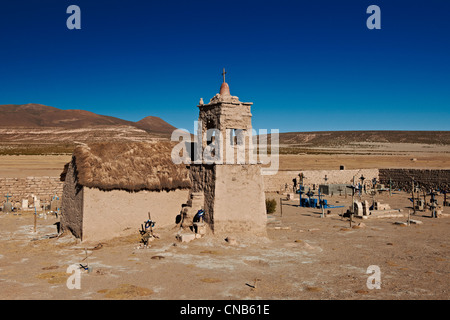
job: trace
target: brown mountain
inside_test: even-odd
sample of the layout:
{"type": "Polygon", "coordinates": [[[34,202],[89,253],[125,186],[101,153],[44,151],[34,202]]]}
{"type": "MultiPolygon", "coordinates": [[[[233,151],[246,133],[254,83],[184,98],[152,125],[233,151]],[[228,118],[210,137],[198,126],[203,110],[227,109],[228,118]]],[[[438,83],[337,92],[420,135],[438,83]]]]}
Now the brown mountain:
{"type": "Polygon", "coordinates": [[[370,142],[387,143],[418,143],[429,144],[450,145],[450,131],[391,131],[393,130],[379,131],[373,130],[371,131],[334,131],[312,132],[298,132],[280,133],[279,138],[281,144],[288,145],[315,146],[335,146],[346,145],[350,143],[366,143],[370,142]]]}
{"type": "Polygon", "coordinates": [[[141,129],[152,132],[166,133],[170,133],[177,129],[160,118],[158,117],[153,116],[149,116],[135,123],[135,126],[141,129]]]}
{"type": "Polygon", "coordinates": [[[170,133],[176,128],[161,119],[156,117],[148,117],[136,122],[129,121],[109,116],[100,115],[84,110],[63,110],[53,107],[37,104],[27,104],[23,105],[0,105],[0,127],[11,127],[18,128],[22,127],[43,128],[54,127],[70,129],[81,128],[88,128],[98,126],[130,126],[150,132],[165,133],[170,133]]]}

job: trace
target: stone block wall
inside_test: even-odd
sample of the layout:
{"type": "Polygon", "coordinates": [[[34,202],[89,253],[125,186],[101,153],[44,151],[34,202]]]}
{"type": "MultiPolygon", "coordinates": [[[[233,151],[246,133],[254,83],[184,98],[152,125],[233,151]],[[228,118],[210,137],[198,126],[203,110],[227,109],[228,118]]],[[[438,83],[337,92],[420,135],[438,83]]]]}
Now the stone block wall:
{"type": "Polygon", "coordinates": [[[412,178],[421,185],[428,189],[445,189],[450,190],[450,169],[363,169],[359,170],[314,170],[292,171],[279,171],[277,174],[264,176],[264,188],[266,192],[284,192],[286,183],[292,193],[293,179],[298,178],[298,174],[302,172],[305,178],[303,183],[307,186],[312,187],[315,183],[316,187],[322,184],[350,184],[355,175],[355,183],[360,182],[359,178],[363,175],[366,179],[365,181],[370,183],[373,178],[377,178],[378,182],[388,187],[390,177],[393,189],[400,189],[410,192],[412,185],[412,178]],[[325,175],[327,175],[327,181],[325,182],[325,175]]]}
{"type": "Polygon", "coordinates": [[[406,191],[411,191],[412,187],[412,179],[427,189],[445,189],[450,190],[450,170],[448,169],[409,169],[379,169],[379,178],[380,182],[388,186],[391,178],[393,188],[398,189],[402,189],[406,191]]]}
{"type": "Polygon", "coordinates": [[[60,179],[60,177],[53,177],[44,176],[40,177],[12,178],[6,178],[0,177],[0,203],[7,202],[5,197],[8,193],[10,195],[9,202],[18,203],[25,199],[31,198],[31,194],[37,196],[40,200],[49,201],[56,195],[61,199],[63,188],[63,183],[60,179]]]}

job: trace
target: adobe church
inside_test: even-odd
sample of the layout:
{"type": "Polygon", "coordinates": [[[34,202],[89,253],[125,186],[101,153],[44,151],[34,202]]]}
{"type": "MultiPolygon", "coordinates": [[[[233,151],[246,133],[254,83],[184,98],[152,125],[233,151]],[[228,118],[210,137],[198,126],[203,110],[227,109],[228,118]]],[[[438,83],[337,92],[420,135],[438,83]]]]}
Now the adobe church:
{"type": "Polygon", "coordinates": [[[214,234],[222,233],[226,234],[246,232],[265,235],[267,222],[263,178],[261,174],[261,165],[256,162],[256,155],[254,151],[252,137],[251,109],[252,103],[239,101],[238,97],[231,95],[229,86],[225,80],[225,69],[224,72],[220,92],[213,97],[208,104],[204,104],[201,98],[199,106],[199,127],[196,133],[204,138],[197,145],[196,155],[203,155],[202,159],[194,161],[190,166],[191,182],[191,207],[195,210],[200,206],[205,210],[205,221],[210,227],[214,234]],[[208,148],[211,154],[209,158],[204,156],[208,148]]]}
{"type": "Polygon", "coordinates": [[[175,164],[171,155],[174,149],[174,143],[166,141],[155,141],[124,143],[110,142],[98,143],[76,147],[72,157],[72,161],[67,164],[61,178],[64,182],[62,202],[61,227],[84,241],[101,241],[124,235],[125,230],[135,231],[148,216],[148,211],[159,227],[176,225],[180,210],[183,215],[181,226],[187,228],[192,226],[195,214],[200,209],[205,210],[204,221],[214,234],[233,234],[242,232],[260,235],[266,235],[266,219],[265,198],[261,166],[254,161],[253,153],[251,115],[250,108],[252,104],[240,102],[238,98],[231,95],[223,73],[224,79],[219,93],[212,98],[208,104],[199,103],[199,132],[203,132],[206,138],[197,146],[202,155],[211,150],[211,157],[220,160],[216,161],[206,158],[189,165],[183,164],[175,164]]]}

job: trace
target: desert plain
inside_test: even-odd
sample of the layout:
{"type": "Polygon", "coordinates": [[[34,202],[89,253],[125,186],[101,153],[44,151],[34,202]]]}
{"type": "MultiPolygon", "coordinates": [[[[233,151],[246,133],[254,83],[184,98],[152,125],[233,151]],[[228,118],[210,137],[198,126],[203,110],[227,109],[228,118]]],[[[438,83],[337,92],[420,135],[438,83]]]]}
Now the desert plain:
{"type": "MultiPolygon", "coordinates": [[[[391,193],[383,192],[376,195],[377,200],[401,210],[398,216],[350,220],[341,214],[351,203],[351,197],[335,195],[327,198],[329,204],[345,207],[330,209],[326,217],[321,217],[321,209],[301,208],[296,200],[279,201],[285,197],[279,193],[266,193],[266,197],[278,201],[275,212],[268,215],[267,235],[263,237],[232,235],[232,241],[225,241],[226,237],[211,234],[188,243],[176,241],[177,226],[153,229],[160,237],[151,242],[148,248],[142,249],[137,225],[135,234],[99,243],[83,243],[68,234],[52,238],[48,236],[56,233],[57,218],[52,215],[37,218],[37,233],[33,232],[34,213],[0,214],[0,299],[81,299],[230,300],[258,299],[271,300],[337,299],[416,300],[449,300],[450,207],[444,207],[440,218],[431,218],[429,210],[417,212],[409,218],[422,222],[405,226],[394,222],[406,222],[412,210],[409,193],[395,190],[391,193]],[[81,272],[80,289],[69,289],[67,284],[71,275],[67,272],[69,265],[90,265],[90,272],[81,272]],[[368,268],[375,265],[380,269],[380,289],[370,288],[367,283],[370,274],[368,268]]],[[[280,154],[280,170],[335,169],[340,165],[350,168],[450,168],[450,148],[446,145],[396,145],[382,144],[379,148],[369,147],[363,152],[326,149],[326,153],[280,154]]],[[[0,157],[0,175],[12,177],[39,175],[58,176],[65,163],[70,160],[70,154],[59,155],[6,155],[0,157]]],[[[363,194],[361,200],[373,201],[372,196],[363,194]]],[[[442,203],[443,195],[438,195],[438,202],[442,203]]]]}

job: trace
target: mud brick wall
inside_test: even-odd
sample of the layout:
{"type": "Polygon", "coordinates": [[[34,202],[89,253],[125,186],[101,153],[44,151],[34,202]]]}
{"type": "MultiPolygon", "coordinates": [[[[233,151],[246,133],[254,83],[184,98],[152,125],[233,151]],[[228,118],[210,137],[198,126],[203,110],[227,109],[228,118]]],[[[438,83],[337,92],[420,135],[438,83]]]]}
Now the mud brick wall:
{"type": "Polygon", "coordinates": [[[428,189],[450,189],[450,170],[442,169],[441,170],[435,169],[379,169],[379,178],[380,182],[388,186],[391,178],[393,188],[407,191],[411,191],[412,187],[412,179],[422,187],[422,186],[428,189]]]}
{"type": "Polygon", "coordinates": [[[24,199],[28,199],[33,195],[37,196],[41,200],[49,201],[53,196],[57,195],[58,197],[62,197],[63,183],[60,179],[60,177],[53,177],[43,176],[41,177],[13,178],[6,178],[0,177],[0,203],[7,202],[5,197],[8,193],[10,197],[10,202],[20,202],[24,199]]]}

